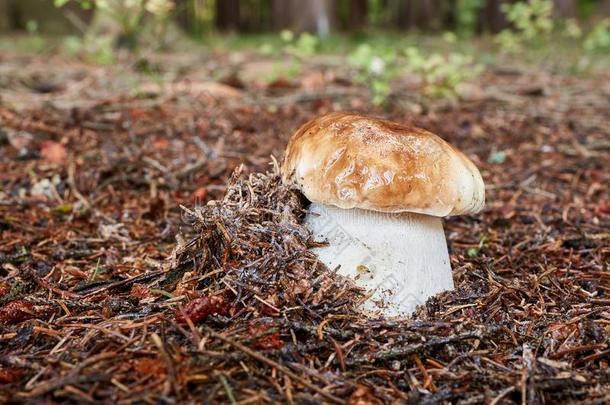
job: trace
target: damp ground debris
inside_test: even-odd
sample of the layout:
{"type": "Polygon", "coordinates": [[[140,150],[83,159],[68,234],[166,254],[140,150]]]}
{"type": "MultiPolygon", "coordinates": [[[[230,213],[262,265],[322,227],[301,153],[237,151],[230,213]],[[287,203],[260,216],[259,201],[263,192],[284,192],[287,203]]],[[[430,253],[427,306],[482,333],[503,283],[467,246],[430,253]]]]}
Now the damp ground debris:
{"type": "Polygon", "coordinates": [[[316,75],[318,87],[265,88],[212,82],[205,63],[197,70],[180,69],[191,81],[156,87],[143,75],[131,72],[130,90],[120,87],[124,76],[84,64],[13,56],[5,59],[0,115],[0,403],[313,403],[606,404],[610,402],[610,188],[610,114],[609,76],[579,77],[531,71],[490,70],[456,102],[426,101],[406,91],[385,110],[372,107],[362,89],[312,63],[301,75],[316,75]],[[478,215],[446,219],[445,224],[457,290],[433,297],[409,319],[394,321],[364,317],[357,308],[366,295],[319,263],[308,248],[315,242],[302,222],[308,204],[301,195],[281,184],[276,165],[291,134],[309,118],[334,110],[348,110],[380,116],[432,130],[467,153],[480,168],[487,185],[487,207],[478,215]],[[40,94],[28,87],[29,77],[56,83],[54,92],[40,94]]]}

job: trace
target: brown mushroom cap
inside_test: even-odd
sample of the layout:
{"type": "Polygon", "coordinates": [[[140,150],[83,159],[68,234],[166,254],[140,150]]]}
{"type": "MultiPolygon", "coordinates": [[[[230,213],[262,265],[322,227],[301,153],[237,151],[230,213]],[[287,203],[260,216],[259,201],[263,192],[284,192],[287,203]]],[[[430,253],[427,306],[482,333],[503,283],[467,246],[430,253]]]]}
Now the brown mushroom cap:
{"type": "Polygon", "coordinates": [[[484,204],[484,184],[478,169],[466,156],[439,137],[423,129],[402,125],[385,120],[347,113],[332,113],[313,119],[298,129],[288,144],[282,167],[282,176],[285,183],[295,185],[310,201],[337,206],[345,209],[358,208],[389,213],[410,212],[436,216],[458,215],[479,212],[484,204]]]}

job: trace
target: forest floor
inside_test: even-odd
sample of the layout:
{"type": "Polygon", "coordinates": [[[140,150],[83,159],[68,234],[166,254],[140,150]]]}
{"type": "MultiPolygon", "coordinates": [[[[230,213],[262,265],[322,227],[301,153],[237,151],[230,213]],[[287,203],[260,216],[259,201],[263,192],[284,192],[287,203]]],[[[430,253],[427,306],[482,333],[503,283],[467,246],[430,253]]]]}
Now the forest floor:
{"type": "Polygon", "coordinates": [[[413,81],[398,82],[388,108],[372,107],[367,90],[353,83],[352,74],[340,58],[313,57],[292,80],[263,80],[272,62],[246,53],[160,56],[146,65],[156,75],[138,73],[139,64],[115,66],[92,65],[56,56],[28,55],[6,51],[0,55],[0,402],[182,403],[186,401],[240,403],[487,403],[610,403],[610,189],[610,72],[578,77],[531,68],[489,67],[479,79],[462,89],[458,102],[427,100],[413,81]],[[363,317],[354,304],[361,294],[316,262],[306,247],[311,242],[302,222],[302,199],[279,183],[271,156],[280,159],[289,136],[308,119],[336,109],[377,115],[432,130],[463,151],[479,166],[487,187],[487,205],[481,214],[451,218],[444,221],[457,290],[431,298],[411,319],[392,321],[363,317]]]}

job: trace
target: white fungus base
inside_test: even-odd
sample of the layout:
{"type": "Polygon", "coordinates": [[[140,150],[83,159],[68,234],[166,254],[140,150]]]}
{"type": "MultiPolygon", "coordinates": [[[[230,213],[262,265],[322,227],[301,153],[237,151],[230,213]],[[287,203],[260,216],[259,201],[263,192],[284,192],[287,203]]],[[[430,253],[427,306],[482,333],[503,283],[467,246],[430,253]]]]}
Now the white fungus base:
{"type": "Polygon", "coordinates": [[[448,252],[441,219],[436,217],[410,213],[392,214],[356,209],[347,210],[321,204],[312,203],[309,208],[311,214],[307,215],[306,220],[316,241],[327,241],[329,246],[313,249],[320,259],[332,270],[338,269],[338,273],[351,279],[370,294],[370,298],[362,304],[365,310],[389,317],[408,315],[431,296],[454,288],[448,252]]]}

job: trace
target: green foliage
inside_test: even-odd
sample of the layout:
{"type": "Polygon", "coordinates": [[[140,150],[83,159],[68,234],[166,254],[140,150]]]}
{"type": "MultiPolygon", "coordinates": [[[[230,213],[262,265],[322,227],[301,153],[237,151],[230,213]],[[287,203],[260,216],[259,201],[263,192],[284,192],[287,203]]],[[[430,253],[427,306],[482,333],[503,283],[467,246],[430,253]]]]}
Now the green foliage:
{"type": "Polygon", "coordinates": [[[517,34],[510,30],[504,30],[495,36],[494,41],[499,47],[502,52],[507,53],[516,53],[522,49],[522,41],[521,37],[517,34]]]}
{"type": "Polygon", "coordinates": [[[305,32],[297,36],[290,30],[282,30],[279,35],[279,42],[274,38],[270,38],[260,45],[258,49],[262,54],[276,56],[291,56],[300,59],[304,59],[310,57],[318,52],[320,44],[318,37],[309,33],[305,32]]]}
{"type": "Polygon", "coordinates": [[[368,0],[368,18],[370,23],[375,26],[379,26],[386,23],[390,20],[391,15],[390,7],[388,7],[384,0],[368,0]]]}
{"type": "Polygon", "coordinates": [[[474,63],[473,57],[459,53],[450,53],[447,55],[436,53],[425,55],[416,47],[409,47],[405,50],[406,60],[406,69],[419,75],[425,84],[425,91],[427,95],[435,97],[448,98],[452,98],[456,96],[456,89],[460,84],[477,76],[482,72],[482,66],[474,63]]]}
{"type": "Polygon", "coordinates": [[[35,20],[30,20],[26,22],[26,31],[31,34],[37,34],[39,29],[38,22],[35,20]]]}
{"type": "Polygon", "coordinates": [[[553,0],[529,0],[525,2],[519,2],[512,4],[503,4],[501,8],[507,19],[514,27],[514,31],[510,30],[504,30],[495,38],[502,51],[511,53],[518,51],[526,44],[529,46],[539,46],[547,41],[554,28],[554,22],[552,17],[553,7],[553,0]]]}
{"type": "MultiPolygon", "coordinates": [[[[93,2],[96,0],[74,0],[79,3],[82,8],[87,10],[92,8],[93,6],[93,2]]],[[[62,7],[71,1],[72,0],[54,0],[54,6],[58,8],[62,7]]]]}
{"type": "Polygon", "coordinates": [[[362,44],[355,49],[352,53],[348,55],[348,63],[359,71],[355,81],[361,84],[367,84],[372,92],[372,102],[376,105],[380,105],[384,103],[391,92],[390,81],[396,77],[398,70],[396,62],[397,56],[395,52],[388,48],[379,50],[375,50],[368,44],[362,44]]]}
{"type": "Polygon", "coordinates": [[[454,44],[457,43],[458,39],[457,35],[453,32],[451,31],[447,31],[442,34],[442,39],[446,42],[450,44],[454,44]]]}
{"type": "Polygon", "coordinates": [[[488,237],[487,235],[483,235],[480,239],[478,246],[469,248],[466,253],[469,258],[475,258],[479,256],[481,252],[487,245],[488,237]]]}
{"type": "Polygon", "coordinates": [[[264,54],[279,57],[289,57],[289,60],[278,61],[274,66],[273,71],[265,78],[267,82],[272,82],[280,78],[293,80],[297,77],[301,70],[301,61],[302,61],[316,54],[319,48],[320,42],[317,36],[304,32],[297,36],[290,30],[282,30],[279,35],[280,40],[279,45],[271,41],[267,41],[259,47],[259,51],[264,54]]]}
{"type": "Polygon", "coordinates": [[[165,44],[165,34],[175,6],[174,2],[170,0],[54,0],[55,7],[61,8],[70,2],[78,3],[83,9],[89,9],[95,5],[96,12],[101,13],[116,23],[120,28],[120,34],[115,43],[117,46],[134,50],[138,47],[140,37],[144,31],[150,31],[153,33],[152,38],[157,40],[160,45],[165,44]]]}
{"type": "Polygon", "coordinates": [[[71,213],[73,209],[73,205],[69,203],[63,203],[54,207],[53,211],[58,214],[61,215],[67,215],[71,213]]]}
{"type": "Polygon", "coordinates": [[[578,8],[578,14],[583,18],[588,18],[592,16],[595,12],[599,5],[600,0],[578,0],[577,4],[578,8]]]}
{"type": "Polygon", "coordinates": [[[467,252],[467,256],[470,258],[475,258],[477,257],[479,253],[479,249],[477,248],[468,248],[467,252]]]}
{"type": "MultiPolygon", "coordinates": [[[[495,40],[503,52],[510,53],[521,51],[525,48],[537,48],[548,47],[552,35],[573,40],[581,38],[584,34],[576,19],[553,20],[553,0],[529,0],[512,4],[505,4],[501,7],[508,21],[514,26],[514,30],[505,30],[496,36],[495,40]]],[[[606,18],[598,23],[584,39],[582,46],[587,52],[607,52],[610,48],[610,19],[606,18]]]]}
{"type": "Polygon", "coordinates": [[[582,30],[579,25],[576,19],[572,18],[568,18],[563,23],[563,30],[562,35],[567,38],[577,39],[582,37],[582,30]]]}
{"type": "Polygon", "coordinates": [[[348,61],[351,66],[357,69],[356,81],[369,86],[372,94],[372,100],[375,105],[383,104],[391,93],[391,81],[397,77],[401,72],[408,72],[417,75],[425,85],[425,94],[432,97],[449,98],[455,97],[457,88],[461,83],[474,77],[481,73],[482,67],[474,63],[472,57],[458,53],[452,53],[445,55],[439,53],[425,54],[417,47],[407,47],[402,54],[396,53],[392,48],[374,49],[368,44],[362,44],[348,56],[348,61]]]}
{"type": "Polygon", "coordinates": [[[74,56],[78,55],[82,51],[83,45],[83,39],[77,36],[72,35],[70,36],[66,36],[63,40],[63,48],[69,55],[74,56]]]}
{"type": "Polygon", "coordinates": [[[497,164],[502,164],[506,161],[507,155],[506,151],[502,150],[499,151],[495,150],[490,153],[490,154],[488,158],[488,162],[490,163],[497,164]]]}
{"type": "Polygon", "coordinates": [[[271,70],[264,78],[265,82],[271,83],[279,79],[285,79],[291,81],[296,79],[301,71],[301,64],[297,61],[292,61],[288,63],[280,62],[275,62],[271,70]]]}
{"type": "Polygon", "coordinates": [[[478,14],[484,4],[484,0],[457,0],[456,7],[456,20],[458,33],[464,36],[470,36],[474,34],[478,18],[478,14]]]}
{"type": "Polygon", "coordinates": [[[526,2],[519,2],[512,4],[502,4],[502,10],[505,14],[508,21],[514,24],[517,32],[525,38],[530,40],[543,35],[547,35],[553,30],[553,22],[552,18],[553,4],[552,0],[529,0],[526,2]]]}
{"type": "Polygon", "coordinates": [[[16,40],[12,39],[8,42],[0,44],[0,48],[7,46],[11,48],[15,47],[23,51],[37,53],[43,52],[49,50],[49,45],[45,37],[40,34],[38,21],[31,19],[26,22],[25,27],[28,35],[16,40]]]}
{"type": "Polygon", "coordinates": [[[86,60],[94,63],[103,64],[111,64],[115,62],[114,41],[112,37],[106,36],[100,36],[88,35],[84,37],[72,36],[65,37],[63,41],[63,49],[69,54],[73,56],[81,56],[86,60]]]}
{"type": "Polygon", "coordinates": [[[285,30],[280,33],[280,37],[283,43],[283,53],[294,56],[300,59],[308,58],[316,53],[319,45],[319,39],[315,36],[307,32],[303,32],[296,39],[293,31],[285,30]]]}
{"type": "Polygon", "coordinates": [[[597,23],[591,31],[586,37],[584,41],[583,45],[586,50],[590,52],[605,52],[610,51],[610,19],[607,18],[597,23]]]}

